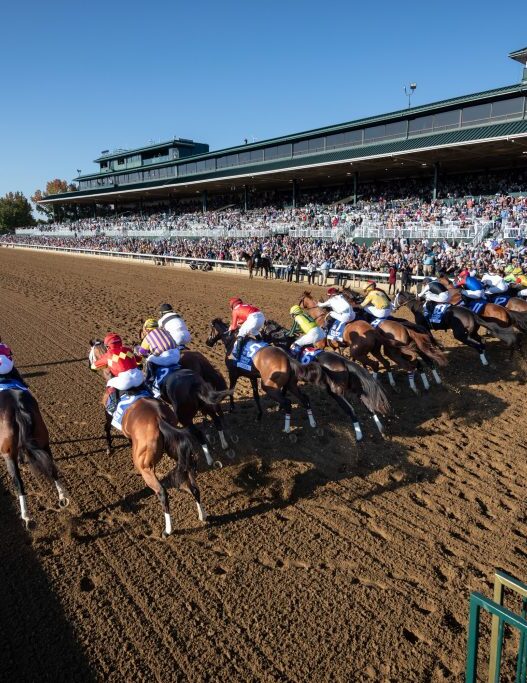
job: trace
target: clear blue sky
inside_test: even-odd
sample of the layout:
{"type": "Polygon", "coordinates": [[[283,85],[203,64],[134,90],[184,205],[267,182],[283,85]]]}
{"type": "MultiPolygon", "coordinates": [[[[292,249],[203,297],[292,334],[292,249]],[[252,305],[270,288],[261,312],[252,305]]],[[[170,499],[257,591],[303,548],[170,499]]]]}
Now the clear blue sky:
{"type": "Polygon", "coordinates": [[[406,103],[402,86],[414,80],[418,86],[412,102],[418,104],[518,82],[522,74],[520,65],[507,59],[508,52],[526,46],[525,0],[500,3],[471,0],[434,2],[273,0],[167,0],[144,2],[113,0],[85,2],[57,0],[50,2],[20,0],[3,3],[0,31],[0,73],[3,96],[0,106],[0,195],[20,189],[27,197],[54,177],[72,180],[80,168],[84,173],[96,169],[92,161],[104,149],[139,146],[177,136],[208,142],[212,150],[241,143],[245,137],[258,140],[403,108],[406,103]]]}

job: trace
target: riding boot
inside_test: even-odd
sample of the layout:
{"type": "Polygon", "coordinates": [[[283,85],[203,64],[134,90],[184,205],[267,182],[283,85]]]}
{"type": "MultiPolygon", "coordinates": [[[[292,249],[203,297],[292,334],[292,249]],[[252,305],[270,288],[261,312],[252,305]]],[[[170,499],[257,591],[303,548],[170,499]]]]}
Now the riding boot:
{"type": "Polygon", "coordinates": [[[293,343],[290,347],[289,351],[291,356],[295,359],[298,359],[298,357],[301,351],[302,347],[295,343],[293,343]]]}
{"type": "Polygon", "coordinates": [[[119,397],[118,392],[114,387],[108,387],[107,392],[106,409],[109,414],[112,415],[114,414],[117,407],[119,401],[119,397]]]}
{"type": "Polygon", "coordinates": [[[239,336],[236,340],[233,347],[232,354],[233,358],[237,361],[239,360],[244,343],[246,339],[247,338],[243,336],[239,336]]]}

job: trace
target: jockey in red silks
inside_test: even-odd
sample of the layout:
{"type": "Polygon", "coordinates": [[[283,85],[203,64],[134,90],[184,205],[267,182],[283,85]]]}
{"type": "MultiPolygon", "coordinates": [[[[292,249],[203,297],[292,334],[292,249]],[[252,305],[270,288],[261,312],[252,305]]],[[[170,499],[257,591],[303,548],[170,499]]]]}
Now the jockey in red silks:
{"type": "Polygon", "coordinates": [[[237,338],[234,346],[232,352],[233,357],[238,360],[246,337],[251,335],[257,337],[265,322],[265,317],[259,308],[245,303],[239,297],[234,297],[229,300],[229,305],[232,311],[231,324],[229,330],[232,331],[238,330],[237,338]]]}
{"type": "Polygon", "coordinates": [[[12,350],[6,345],[0,342],[0,384],[2,381],[13,380],[19,382],[25,387],[27,387],[25,382],[14,365],[12,350]]]}
{"type": "Polygon", "coordinates": [[[120,336],[114,333],[110,333],[104,338],[104,343],[108,349],[106,353],[90,365],[92,370],[101,369],[107,367],[113,376],[107,383],[108,391],[107,389],[108,399],[107,408],[112,414],[117,406],[119,396],[117,392],[139,387],[144,383],[144,376],[138,366],[136,356],[132,350],[124,345],[120,336]]]}

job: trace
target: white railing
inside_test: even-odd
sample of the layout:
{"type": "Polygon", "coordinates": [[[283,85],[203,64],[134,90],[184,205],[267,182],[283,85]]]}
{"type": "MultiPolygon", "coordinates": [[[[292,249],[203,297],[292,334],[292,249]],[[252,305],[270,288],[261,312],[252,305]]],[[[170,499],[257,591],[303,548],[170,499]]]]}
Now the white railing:
{"type": "Polygon", "coordinates": [[[396,238],[417,239],[473,239],[481,232],[485,232],[494,225],[491,221],[477,220],[464,222],[443,220],[441,224],[437,223],[417,222],[408,221],[399,226],[389,227],[384,222],[367,220],[350,231],[354,238],[392,239],[396,238]]]}
{"type": "Polygon", "coordinates": [[[527,235],[527,222],[523,222],[519,223],[508,221],[502,221],[502,234],[503,238],[508,239],[525,238],[527,235]]]}
{"type": "MultiPolygon", "coordinates": [[[[31,244],[27,243],[4,243],[0,241],[0,246],[7,248],[25,248],[40,251],[50,251],[102,257],[112,257],[157,263],[161,262],[180,266],[189,265],[193,262],[197,264],[210,264],[214,267],[221,268],[241,269],[246,270],[248,265],[243,261],[238,261],[202,258],[169,256],[129,252],[107,251],[95,249],[31,244]]],[[[338,269],[329,269],[329,276],[335,280],[343,279],[357,281],[372,279],[381,281],[388,278],[389,274],[384,272],[338,269]]],[[[286,271],[289,267],[285,264],[274,263],[273,267],[275,274],[286,271]]],[[[414,282],[422,280],[424,276],[411,276],[414,282]]],[[[301,267],[302,276],[307,274],[307,267],[301,267]]],[[[318,279],[322,274],[318,271],[318,279]]]]}

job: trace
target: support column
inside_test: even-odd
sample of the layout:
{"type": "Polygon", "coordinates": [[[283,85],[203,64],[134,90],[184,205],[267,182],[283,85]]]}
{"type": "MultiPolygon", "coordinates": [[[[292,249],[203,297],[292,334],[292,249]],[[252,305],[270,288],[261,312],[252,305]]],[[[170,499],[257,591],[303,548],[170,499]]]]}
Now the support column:
{"type": "Polygon", "coordinates": [[[247,185],[244,185],[243,187],[244,193],[243,191],[244,203],[244,210],[247,211],[248,209],[248,190],[247,185]]]}
{"type": "Polygon", "coordinates": [[[435,200],[437,199],[438,177],[438,174],[439,164],[437,161],[435,164],[434,162],[434,174],[432,192],[432,199],[435,200]]]}
{"type": "Polygon", "coordinates": [[[358,177],[358,172],[354,172],[353,177],[353,205],[356,205],[357,201],[357,197],[358,177]]]}
{"type": "Polygon", "coordinates": [[[297,182],[295,178],[292,183],[292,208],[296,210],[297,196],[297,182]]]}
{"type": "Polygon", "coordinates": [[[202,193],[202,209],[203,213],[207,212],[208,208],[208,194],[206,189],[202,193]]]}

